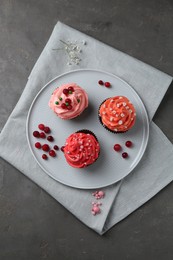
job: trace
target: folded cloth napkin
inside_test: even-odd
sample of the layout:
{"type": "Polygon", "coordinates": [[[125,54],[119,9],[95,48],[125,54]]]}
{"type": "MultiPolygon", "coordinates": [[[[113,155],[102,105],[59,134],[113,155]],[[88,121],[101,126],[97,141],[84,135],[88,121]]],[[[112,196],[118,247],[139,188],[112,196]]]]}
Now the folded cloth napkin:
{"type": "Polygon", "coordinates": [[[9,118],[0,135],[0,156],[6,160],[45,190],[79,219],[88,226],[100,234],[104,233],[115,224],[124,218],[147,201],[169,183],[173,180],[173,146],[157,126],[152,122],[152,118],[160,103],[172,80],[171,77],[144,63],[102,43],[59,22],[58,22],[54,29],[48,42],[33,69],[30,75],[26,86],[21,97],[9,118]],[[66,186],[54,180],[50,177],[41,169],[32,156],[27,143],[26,134],[26,120],[29,108],[33,99],[40,89],[50,80],[56,76],[68,71],[80,68],[84,68],[97,69],[110,72],[120,77],[130,84],[136,90],[143,101],[147,109],[150,121],[150,133],[149,142],[145,153],[142,159],[136,168],[127,177],[115,184],[104,188],[106,195],[103,202],[101,214],[94,216],[91,213],[92,191],[76,189],[66,186]],[[19,129],[15,133],[13,129],[19,129]]]}

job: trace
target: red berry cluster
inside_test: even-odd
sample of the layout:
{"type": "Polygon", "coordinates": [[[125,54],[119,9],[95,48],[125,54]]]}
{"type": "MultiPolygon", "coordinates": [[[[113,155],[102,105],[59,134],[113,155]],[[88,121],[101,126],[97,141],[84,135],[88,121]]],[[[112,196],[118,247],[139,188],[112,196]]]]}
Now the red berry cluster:
{"type": "MultiPolygon", "coordinates": [[[[114,150],[118,152],[118,150],[119,152],[122,148],[120,144],[115,144],[114,146],[114,150]]],[[[133,144],[131,141],[126,141],[125,146],[126,144],[126,147],[130,148],[133,144]]],[[[127,152],[123,152],[122,155],[123,158],[127,158],[128,157],[128,153],[127,152]]]]}
{"type": "MultiPolygon", "coordinates": [[[[72,110],[70,109],[72,109],[71,100],[70,98],[66,98],[65,100],[65,104],[64,101],[61,105],[61,108],[64,109],[72,110]]],[[[71,86],[69,87],[64,89],[63,92],[64,95],[67,96],[70,94],[72,94],[74,92],[74,88],[71,86]]],[[[62,99],[63,98],[59,99],[62,100],[62,99]]]]}
{"type": "MultiPolygon", "coordinates": [[[[36,142],[35,145],[35,146],[37,149],[41,149],[45,152],[48,152],[49,156],[54,157],[56,156],[56,154],[55,150],[59,150],[59,147],[56,145],[55,144],[52,150],[48,144],[43,144],[43,146],[40,142],[36,142]]],[[[38,126],[39,130],[43,131],[41,132],[37,131],[37,130],[33,132],[33,136],[37,138],[41,138],[44,139],[46,138],[46,134],[48,134],[51,132],[51,131],[49,127],[44,125],[45,124],[39,124],[38,126]]],[[[53,142],[54,140],[53,136],[49,135],[47,136],[47,140],[50,142],[53,142]]],[[[42,154],[42,158],[45,160],[49,159],[48,158],[47,154],[42,154]]]]}
{"type": "Polygon", "coordinates": [[[98,83],[99,85],[103,85],[108,88],[112,85],[111,84],[110,82],[104,82],[101,80],[99,80],[98,83]]]}

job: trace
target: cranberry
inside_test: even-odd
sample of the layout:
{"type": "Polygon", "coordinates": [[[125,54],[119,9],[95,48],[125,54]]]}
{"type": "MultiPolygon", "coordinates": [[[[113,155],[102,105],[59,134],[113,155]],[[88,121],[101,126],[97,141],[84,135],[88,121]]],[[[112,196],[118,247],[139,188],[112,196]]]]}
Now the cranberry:
{"type": "Polygon", "coordinates": [[[59,150],[59,147],[56,145],[54,145],[54,149],[57,150],[59,150]]]}
{"type": "Polygon", "coordinates": [[[65,146],[62,146],[61,149],[62,152],[64,152],[64,150],[65,146]]]}
{"type": "Polygon", "coordinates": [[[111,83],[110,85],[110,82],[105,82],[104,86],[105,84],[105,87],[110,87],[111,83]]]}
{"type": "Polygon", "coordinates": [[[128,157],[128,153],[127,152],[123,152],[122,155],[123,158],[127,158],[128,157]]]}
{"type": "Polygon", "coordinates": [[[98,84],[103,85],[104,85],[104,83],[101,79],[100,81],[99,79],[98,84]]]}
{"type": "Polygon", "coordinates": [[[39,138],[40,137],[40,133],[38,131],[34,131],[33,134],[33,136],[39,138]]]}
{"type": "Polygon", "coordinates": [[[51,157],[55,157],[56,155],[55,151],[54,150],[50,150],[49,153],[49,154],[51,157]]]}
{"type": "Polygon", "coordinates": [[[131,147],[132,146],[132,142],[130,141],[126,141],[125,145],[128,147],[131,147]]]}
{"type": "Polygon", "coordinates": [[[51,142],[55,139],[51,136],[48,136],[47,139],[47,140],[51,142]]]}
{"type": "Polygon", "coordinates": [[[74,88],[71,86],[67,88],[69,89],[67,90],[74,92],[74,88]]]}
{"type": "Polygon", "coordinates": [[[116,151],[120,151],[121,147],[119,144],[115,144],[114,147],[115,152],[116,151]]]}
{"type": "Polygon", "coordinates": [[[35,146],[37,149],[41,149],[41,145],[40,142],[36,142],[35,145],[35,146]]]}
{"type": "Polygon", "coordinates": [[[71,103],[71,99],[67,98],[66,100],[65,98],[65,103],[69,103],[70,104],[71,103]]]}
{"type": "Polygon", "coordinates": [[[44,129],[45,134],[46,133],[50,133],[50,128],[46,126],[44,129]]]}
{"type": "Polygon", "coordinates": [[[64,89],[63,91],[64,95],[68,95],[69,92],[68,89],[64,89]]]}
{"type": "Polygon", "coordinates": [[[72,108],[71,104],[70,106],[69,104],[67,107],[68,110],[71,110],[72,108]]]}
{"type": "Polygon", "coordinates": [[[44,160],[48,160],[46,159],[48,158],[46,154],[43,154],[42,157],[44,160]]]}
{"type": "Polygon", "coordinates": [[[45,128],[44,124],[39,124],[38,127],[40,130],[44,130],[44,126],[45,128]]]}
{"type": "Polygon", "coordinates": [[[62,103],[61,106],[61,108],[66,109],[67,108],[65,103],[62,103]]]}
{"type": "Polygon", "coordinates": [[[44,138],[42,139],[46,138],[46,136],[44,132],[41,132],[40,134],[40,138],[44,138]]]}
{"type": "Polygon", "coordinates": [[[51,150],[50,149],[49,145],[45,144],[42,146],[42,150],[47,152],[47,151],[51,150]]]}

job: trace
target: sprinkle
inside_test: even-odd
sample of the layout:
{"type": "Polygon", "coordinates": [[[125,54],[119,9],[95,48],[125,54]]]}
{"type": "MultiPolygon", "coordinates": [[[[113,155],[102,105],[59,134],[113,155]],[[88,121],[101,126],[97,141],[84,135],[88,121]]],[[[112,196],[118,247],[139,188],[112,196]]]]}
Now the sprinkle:
{"type": "Polygon", "coordinates": [[[121,125],[122,125],[123,121],[121,120],[119,120],[118,124],[121,125]]]}
{"type": "Polygon", "coordinates": [[[129,109],[129,112],[132,113],[132,111],[133,110],[129,109]]]}
{"type": "Polygon", "coordinates": [[[112,98],[110,101],[111,103],[115,101],[113,100],[112,98]]]}
{"type": "Polygon", "coordinates": [[[107,112],[102,112],[103,115],[107,114],[105,113],[107,112]]]}
{"type": "Polygon", "coordinates": [[[124,113],[121,113],[121,117],[124,117],[125,116],[124,113]]]}
{"type": "Polygon", "coordinates": [[[80,99],[77,99],[77,102],[80,103],[80,99]]]}
{"type": "Polygon", "coordinates": [[[110,112],[111,111],[114,109],[110,108],[110,112]]]}
{"type": "Polygon", "coordinates": [[[68,93],[71,94],[72,94],[72,91],[70,89],[68,93]]]}
{"type": "Polygon", "coordinates": [[[113,117],[110,117],[110,121],[112,122],[113,121],[113,117]]]}
{"type": "Polygon", "coordinates": [[[126,106],[126,102],[123,102],[123,106],[126,106]]]}
{"type": "Polygon", "coordinates": [[[129,109],[129,106],[126,106],[126,109],[129,109]]]}
{"type": "Polygon", "coordinates": [[[64,104],[67,106],[70,104],[67,102],[64,104]]]}
{"type": "Polygon", "coordinates": [[[67,151],[67,154],[70,154],[70,151],[67,151]]]}
{"type": "Polygon", "coordinates": [[[105,108],[106,106],[104,103],[103,107],[105,108]]]}
{"type": "Polygon", "coordinates": [[[59,97],[59,100],[62,101],[62,97],[59,97]]]}
{"type": "Polygon", "coordinates": [[[116,114],[116,111],[114,109],[112,113],[115,114],[116,114]]]}
{"type": "Polygon", "coordinates": [[[85,147],[82,145],[79,147],[82,149],[85,147]]]}
{"type": "Polygon", "coordinates": [[[120,104],[115,105],[119,108],[120,106],[120,104]]]}
{"type": "Polygon", "coordinates": [[[57,101],[54,103],[57,105],[59,105],[59,102],[57,101]]]}
{"type": "Polygon", "coordinates": [[[116,128],[113,130],[117,132],[118,131],[116,128]]]}
{"type": "Polygon", "coordinates": [[[125,129],[127,129],[127,126],[124,126],[125,129]]]}

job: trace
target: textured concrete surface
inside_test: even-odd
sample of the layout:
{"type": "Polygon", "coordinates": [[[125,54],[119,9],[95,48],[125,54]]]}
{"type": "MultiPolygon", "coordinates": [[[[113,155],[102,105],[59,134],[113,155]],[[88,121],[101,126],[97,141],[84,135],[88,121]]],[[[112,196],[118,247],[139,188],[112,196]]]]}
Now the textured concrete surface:
{"type": "MultiPolygon", "coordinates": [[[[118,224],[102,237],[99,236],[80,222],[46,193],[5,161],[0,159],[0,260],[36,260],[40,259],[61,260],[98,260],[122,260],[126,259],[135,260],[163,260],[173,260],[173,208],[172,204],[173,190],[173,184],[168,185],[165,189],[127,218],[118,224]]],[[[73,1],[67,0],[0,0],[0,130],[2,128],[20,96],[22,92],[30,72],[48,39],[55,23],[59,20],[141,60],[173,76],[173,50],[172,46],[173,40],[173,0],[125,0],[112,0],[108,1],[100,0],[77,0],[73,1]]],[[[173,84],[172,84],[158,110],[154,120],[173,143],[173,122],[172,118],[173,104],[173,84]]]]}

